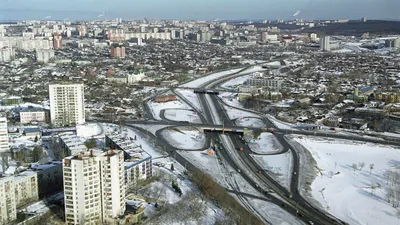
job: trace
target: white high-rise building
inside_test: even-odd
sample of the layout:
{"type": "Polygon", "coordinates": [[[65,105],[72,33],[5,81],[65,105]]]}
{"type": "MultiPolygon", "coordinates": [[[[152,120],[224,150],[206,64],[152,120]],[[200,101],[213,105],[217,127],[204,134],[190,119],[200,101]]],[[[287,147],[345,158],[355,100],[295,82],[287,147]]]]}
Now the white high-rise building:
{"type": "Polygon", "coordinates": [[[14,56],[15,56],[15,52],[13,48],[11,47],[0,47],[0,62],[7,62],[11,61],[14,56]]]}
{"type": "Polygon", "coordinates": [[[14,220],[16,220],[17,216],[16,207],[15,195],[14,186],[14,179],[11,175],[10,177],[0,177],[0,224],[7,224],[14,220]]]}
{"type": "Polygon", "coordinates": [[[126,209],[125,202],[125,189],[124,156],[124,152],[120,150],[109,150],[99,156],[101,164],[101,173],[101,185],[102,189],[101,193],[102,197],[102,213],[103,223],[113,224],[114,218],[124,215],[125,209],[126,209]]]}
{"type": "Polygon", "coordinates": [[[42,62],[46,63],[48,62],[55,57],[54,52],[54,50],[48,49],[39,49],[41,50],[36,50],[36,61],[38,62],[42,62]]]}
{"type": "Polygon", "coordinates": [[[49,87],[50,109],[51,119],[51,123],[57,126],[72,125],[82,124],[85,123],[84,98],[84,84],[50,84],[49,87]]]}
{"type": "Polygon", "coordinates": [[[331,50],[330,45],[330,36],[322,36],[320,39],[320,50],[325,51],[329,51],[331,50]]]}
{"type": "Polygon", "coordinates": [[[114,224],[116,218],[124,215],[125,209],[125,195],[124,160],[123,150],[110,150],[103,153],[94,153],[91,151],[86,154],[80,154],[63,159],[64,183],[65,212],[66,218],[66,224],[114,224]]]}
{"type": "Polygon", "coordinates": [[[0,116],[0,153],[3,152],[8,152],[9,150],[9,140],[8,133],[7,122],[7,118],[1,115],[0,116]]]}
{"type": "Polygon", "coordinates": [[[85,155],[82,154],[68,157],[63,160],[64,193],[65,217],[67,225],[78,224],[101,224],[102,216],[101,217],[102,208],[101,199],[100,166],[99,158],[89,154],[85,155]]]}

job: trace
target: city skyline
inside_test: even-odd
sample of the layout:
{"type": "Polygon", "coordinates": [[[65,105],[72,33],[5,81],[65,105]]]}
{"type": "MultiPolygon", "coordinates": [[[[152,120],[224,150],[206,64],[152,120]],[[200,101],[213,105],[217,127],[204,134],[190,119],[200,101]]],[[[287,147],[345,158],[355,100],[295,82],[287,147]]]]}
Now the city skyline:
{"type": "Polygon", "coordinates": [[[307,19],[357,19],[364,17],[371,19],[400,19],[395,9],[400,7],[400,2],[393,0],[386,0],[382,1],[372,0],[367,0],[363,1],[359,0],[348,1],[342,0],[333,1],[323,0],[299,0],[295,2],[287,0],[280,1],[274,0],[252,0],[248,1],[230,0],[222,0],[190,1],[176,0],[168,1],[154,0],[143,2],[131,2],[124,0],[118,0],[111,2],[102,0],[96,1],[92,0],[82,2],[75,0],[61,2],[55,5],[49,0],[39,0],[34,2],[12,1],[7,1],[0,3],[2,6],[0,10],[0,20],[22,20],[26,19],[69,20],[82,20],[109,19],[120,17],[127,19],[166,19],[199,20],[213,20],[218,19],[222,20],[245,19],[253,20],[270,19],[282,19],[286,20],[298,18],[307,19]]]}

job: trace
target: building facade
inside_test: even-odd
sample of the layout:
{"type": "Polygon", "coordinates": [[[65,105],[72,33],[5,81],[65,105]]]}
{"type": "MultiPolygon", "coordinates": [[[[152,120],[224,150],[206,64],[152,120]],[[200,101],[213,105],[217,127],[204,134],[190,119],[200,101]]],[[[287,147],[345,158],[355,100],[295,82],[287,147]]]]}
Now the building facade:
{"type": "Polygon", "coordinates": [[[119,150],[110,150],[106,152],[94,152],[92,151],[68,157],[63,160],[64,190],[66,224],[114,224],[117,218],[124,215],[125,211],[125,194],[124,171],[124,159],[123,152],[119,150]]]}
{"type": "Polygon", "coordinates": [[[75,133],[71,132],[64,132],[66,133],[61,133],[58,135],[59,139],[59,142],[63,151],[66,156],[69,156],[79,154],[82,152],[86,152],[88,150],[87,148],[81,140],[75,133]]]}
{"type": "Polygon", "coordinates": [[[44,109],[36,108],[26,108],[28,109],[21,110],[19,114],[20,114],[20,123],[25,124],[33,122],[46,122],[48,117],[47,114],[48,114],[44,109]]]}
{"type": "Polygon", "coordinates": [[[15,203],[17,208],[25,205],[31,202],[38,200],[38,186],[37,173],[30,171],[26,171],[14,176],[15,203]]]}
{"type": "Polygon", "coordinates": [[[12,221],[16,220],[17,216],[16,207],[15,197],[14,184],[14,179],[11,175],[10,177],[0,177],[0,224],[7,224],[11,222],[12,221]]]}
{"type": "Polygon", "coordinates": [[[331,50],[330,45],[330,36],[322,36],[320,39],[320,50],[325,51],[329,51],[331,50]]]}
{"type": "Polygon", "coordinates": [[[54,34],[53,37],[53,49],[61,49],[62,47],[62,35],[60,34],[54,34]]]}
{"type": "Polygon", "coordinates": [[[67,225],[85,224],[92,225],[101,224],[102,218],[102,206],[100,167],[99,158],[91,154],[80,154],[78,155],[68,157],[63,160],[64,199],[65,211],[65,220],[67,225]]]}
{"type": "Polygon", "coordinates": [[[7,119],[4,115],[0,115],[0,153],[3,152],[8,152],[9,150],[9,139],[8,134],[7,119]]]}
{"type": "Polygon", "coordinates": [[[50,49],[40,49],[36,50],[36,61],[38,62],[42,62],[46,63],[53,59],[54,59],[55,55],[54,56],[54,51],[50,49]]]}
{"type": "Polygon", "coordinates": [[[110,52],[110,56],[113,58],[125,58],[125,47],[111,47],[110,52]]]}
{"type": "Polygon", "coordinates": [[[126,208],[125,205],[125,193],[124,160],[124,156],[123,151],[117,150],[110,150],[99,155],[101,164],[100,168],[101,180],[101,185],[102,189],[101,193],[102,197],[102,217],[103,223],[109,224],[113,224],[116,218],[123,216],[126,208]]]}
{"type": "Polygon", "coordinates": [[[12,60],[15,55],[15,52],[13,48],[11,47],[3,47],[1,48],[0,46],[0,62],[8,62],[12,60]]]}
{"type": "Polygon", "coordinates": [[[121,135],[105,135],[105,143],[106,147],[113,149],[118,149],[124,152],[125,162],[124,161],[125,173],[125,185],[128,193],[130,189],[134,188],[137,183],[136,181],[149,179],[152,175],[152,157],[147,153],[143,150],[131,140],[121,135]]]}
{"type": "Polygon", "coordinates": [[[282,81],[283,80],[271,78],[251,78],[248,80],[248,84],[251,86],[258,87],[266,87],[270,89],[278,90],[281,89],[282,81]]]}
{"type": "Polygon", "coordinates": [[[76,125],[85,123],[84,98],[84,84],[50,84],[49,87],[50,107],[51,123],[57,126],[76,125]]]}

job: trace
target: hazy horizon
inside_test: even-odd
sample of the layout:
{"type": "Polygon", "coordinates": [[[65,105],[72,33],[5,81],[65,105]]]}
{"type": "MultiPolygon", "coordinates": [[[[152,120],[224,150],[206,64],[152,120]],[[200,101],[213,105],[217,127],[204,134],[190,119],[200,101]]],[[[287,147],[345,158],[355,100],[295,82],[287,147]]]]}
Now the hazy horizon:
{"type": "Polygon", "coordinates": [[[267,19],[271,20],[280,19],[286,20],[295,18],[304,19],[358,19],[365,17],[368,19],[389,19],[400,20],[400,15],[396,12],[400,5],[400,0],[337,0],[333,1],[329,0],[251,0],[244,1],[234,0],[205,0],[201,1],[175,0],[166,1],[164,0],[148,0],[145,2],[134,2],[126,0],[104,1],[106,0],[89,0],[83,1],[75,0],[56,2],[49,0],[36,0],[33,2],[18,0],[0,0],[0,20],[52,19],[55,20],[62,20],[68,18],[68,20],[82,20],[105,19],[121,18],[126,19],[169,19],[192,20],[239,20],[243,19],[252,20],[262,20],[267,19]]]}

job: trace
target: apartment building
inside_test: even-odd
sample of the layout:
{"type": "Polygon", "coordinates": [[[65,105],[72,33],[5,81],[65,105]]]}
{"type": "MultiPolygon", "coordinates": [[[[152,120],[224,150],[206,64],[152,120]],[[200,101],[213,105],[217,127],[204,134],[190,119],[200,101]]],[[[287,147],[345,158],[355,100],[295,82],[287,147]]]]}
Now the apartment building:
{"type": "Polygon", "coordinates": [[[125,58],[125,47],[111,47],[110,52],[110,56],[113,58],[125,58]]]}
{"type": "Polygon", "coordinates": [[[125,194],[124,171],[124,161],[123,152],[119,150],[111,150],[104,152],[92,151],[72,156],[63,159],[64,188],[65,208],[66,224],[115,224],[116,219],[125,214],[125,194]]]}
{"type": "Polygon", "coordinates": [[[101,164],[100,170],[101,178],[101,185],[102,189],[101,193],[102,197],[102,215],[103,223],[113,224],[114,219],[123,216],[126,208],[125,203],[125,191],[124,168],[124,156],[123,151],[117,150],[109,150],[99,156],[101,164]]]}
{"type": "Polygon", "coordinates": [[[3,115],[0,114],[0,153],[3,152],[8,152],[9,150],[9,140],[8,133],[7,122],[7,118],[3,115]]]}
{"type": "Polygon", "coordinates": [[[69,225],[81,224],[94,225],[101,224],[102,218],[102,205],[101,186],[100,165],[99,158],[94,156],[93,154],[79,154],[77,155],[68,157],[63,160],[64,193],[65,215],[66,224],[69,225]]]}
{"type": "Polygon", "coordinates": [[[11,222],[12,221],[16,220],[17,216],[16,207],[15,197],[14,184],[14,179],[11,175],[10,177],[0,177],[0,224],[7,224],[11,222]]]}
{"type": "Polygon", "coordinates": [[[36,60],[37,62],[41,62],[46,63],[55,58],[54,50],[50,49],[37,49],[36,52],[36,60]]]}
{"type": "Polygon", "coordinates": [[[61,133],[58,135],[59,139],[59,143],[61,144],[61,148],[62,148],[66,156],[69,156],[78,154],[82,152],[86,152],[88,150],[87,148],[78,136],[73,132],[64,132],[66,133],[61,133]]]}
{"type": "Polygon", "coordinates": [[[105,140],[105,145],[112,149],[118,149],[123,151],[125,159],[124,165],[125,171],[125,183],[127,190],[134,188],[138,180],[146,180],[152,176],[152,157],[148,153],[141,149],[141,147],[136,144],[131,140],[122,135],[118,134],[116,135],[106,135],[105,140]]]}
{"type": "Polygon", "coordinates": [[[15,50],[11,47],[5,47],[1,48],[0,46],[0,62],[8,62],[12,60],[15,55],[15,50]]]}
{"type": "Polygon", "coordinates": [[[49,87],[50,107],[51,123],[57,126],[76,125],[85,123],[84,98],[84,84],[50,84],[49,87]]]}
{"type": "Polygon", "coordinates": [[[39,200],[38,199],[38,186],[37,173],[32,171],[26,171],[14,176],[15,203],[17,208],[27,204],[33,201],[39,200]]]}

